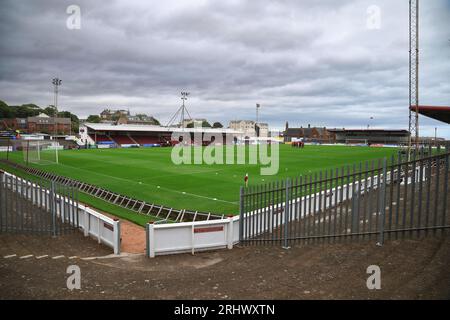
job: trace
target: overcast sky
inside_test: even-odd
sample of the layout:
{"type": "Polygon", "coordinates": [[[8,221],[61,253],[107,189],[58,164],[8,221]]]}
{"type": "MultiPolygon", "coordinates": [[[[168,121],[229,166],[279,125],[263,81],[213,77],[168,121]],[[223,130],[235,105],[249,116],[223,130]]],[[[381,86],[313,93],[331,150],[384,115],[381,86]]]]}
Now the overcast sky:
{"type": "MultiPolygon", "coordinates": [[[[365,126],[408,129],[408,0],[367,1],[363,0],[219,0],[160,1],[148,0],[99,1],[23,0],[2,1],[0,15],[0,99],[10,104],[35,103],[44,107],[53,103],[51,79],[56,76],[63,80],[60,90],[59,109],[72,111],[81,117],[101,112],[105,108],[129,108],[131,112],[151,114],[165,124],[180,105],[179,93],[183,90],[191,92],[188,107],[192,117],[224,122],[236,119],[255,119],[255,103],[261,103],[260,118],[272,127],[283,127],[287,119],[291,126],[312,125],[332,127],[361,128],[365,126]],[[66,23],[70,15],[65,12],[69,5],[78,5],[81,10],[81,29],[68,29],[66,23]],[[380,28],[374,28],[374,11],[368,10],[371,5],[380,8],[380,28]]],[[[420,105],[450,105],[450,0],[420,1],[420,105]]],[[[422,135],[434,135],[434,127],[438,127],[438,135],[450,138],[450,129],[448,125],[420,116],[422,135]]]]}

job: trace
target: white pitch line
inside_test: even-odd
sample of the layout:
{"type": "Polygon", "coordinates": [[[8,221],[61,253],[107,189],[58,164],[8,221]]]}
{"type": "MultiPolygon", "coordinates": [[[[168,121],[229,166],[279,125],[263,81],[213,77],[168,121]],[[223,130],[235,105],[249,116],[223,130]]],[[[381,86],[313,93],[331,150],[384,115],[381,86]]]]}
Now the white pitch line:
{"type": "Polygon", "coordinates": [[[58,255],[60,256],[55,256],[51,258],[53,259],[59,259],[64,257],[64,255],[58,255]]]}
{"type": "Polygon", "coordinates": [[[40,259],[48,257],[48,255],[44,255],[40,256],[36,256],[36,259],[40,259]]]}
{"type": "Polygon", "coordinates": [[[32,254],[30,255],[21,256],[20,259],[26,259],[32,257],[33,255],[32,254]]]}
{"type": "Polygon", "coordinates": [[[9,255],[3,257],[3,258],[7,259],[10,258],[15,257],[18,255],[14,254],[9,255]]]}
{"type": "Polygon", "coordinates": [[[93,260],[98,258],[96,257],[88,257],[84,258],[81,258],[81,260],[93,260]]]}
{"type": "MultiPolygon", "coordinates": [[[[103,176],[114,179],[139,184],[139,183],[134,180],[123,178],[113,176],[106,174],[95,172],[88,170],[80,168],[61,163],[60,165],[80,170],[80,171],[84,171],[89,173],[92,174],[103,176]]],[[[193,196],[196,197],[209,200],[222,202],[236,205],[239,203],[236,201],[234,202],[220,199],[214,200],[213,198],[196,194],[186,192],[185,195],[193,196]]],[[[170,192],[181,194],[183,194],[182,191],[166,188],[158,187],[160,188],[170,192]]],[[[144,185],[148,186],[153,187],[156,185],[145,183],[145,182],[140,185],[144,185]]],[[[203,173],[205,172],[198,172],[194,173],[190,172],[192,173],[184,173],[187,175],[192,174],[203,173]]],[[[170,176],[174,176],[172,175],[162,175],[161,177],[170,176]]],[[[212,170],[209,172],[213,172],[218,170],[212,170]]],[[[226,169],[219,169],[219,171],[224,170],[226,169]]],[[[176,174],[179,175],[181,174],[176,174]]]]}
{"type": "Polygon", "coordinates": [[[69,259],[74,259],[79,257],[77,256],[73,256],[69,257],[69,259]]]}

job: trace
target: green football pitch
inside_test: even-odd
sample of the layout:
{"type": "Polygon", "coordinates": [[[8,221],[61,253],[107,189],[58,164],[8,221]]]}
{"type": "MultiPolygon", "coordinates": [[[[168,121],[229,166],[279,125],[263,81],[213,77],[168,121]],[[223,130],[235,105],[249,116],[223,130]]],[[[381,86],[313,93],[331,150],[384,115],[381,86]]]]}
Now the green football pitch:
{"type": "MultiPolygon", "coordinates": [[[[289,145],[280,145],[279,158],[279,172],[274,176],[260,176],[260,164],[216,164],[212,165],[202,164],[174,164],[171,159],[172,148],[131,148],[111,149],[67,150],[59,152],[59,164],[29,164],[31,166],[99,186],[118,193],[151,203],[160,204],[178,209],[186,209],[225,214],[236,214],[238,210],[239,191],[244,182],[244,176],[248,172],[250,185],[260,184],[334,168],[367,160],[378,159],[396,154],[397,149],[393,148],[330,146],[306,146],[302,149],[293,148],[289,145]]],[[[23,163],[24,159],[22,152],[13,152],[9,155],[12,160],[23,163]]],[[[107,211],[106,207],[102,208],[101,201],[91,205],[107,211]]]]}

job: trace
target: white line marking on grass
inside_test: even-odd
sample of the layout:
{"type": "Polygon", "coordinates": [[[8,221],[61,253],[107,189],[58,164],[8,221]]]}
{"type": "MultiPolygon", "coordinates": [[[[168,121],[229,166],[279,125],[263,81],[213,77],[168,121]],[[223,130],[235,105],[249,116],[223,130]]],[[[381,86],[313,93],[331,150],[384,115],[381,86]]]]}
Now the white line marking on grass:
{"type": "Polygon", "coordinates": [[[94,260],[98,258],[96,257],[87,257],[85,258],[81,258],[81,260],[94,260]]]}
{"type": "MultiPolygon", "coordinates": [[[[118,180],[120,180],[137,184],[139,182],[129,179],[117,177],[88,170],[64,164],[59,165],[64,166],[76,169],[87,172],[91,174],[94,174],[118,180]]],[[[196,197],[210,200],[214,200],[214,198],[209,197],[191,193],[186,192],[185,195],[188,195],[196,197]]],[[[172,192],[174,193],[183,194],[181,191],[176,190],[157,186],[157,188],[172,192]]],[[[218,201],[235,205],[239,203],[238,201],[232,202],[234,201],[218,200],[215,200],[218,201]]],[[[151,186],[149,187],[154,187],[154,185],[145,183],[142,183],[142,185],[151,186]]],[[[177,175],[175,174],[171,175],[159,176],[160,177],[170,176],[177,175]]],[[[203,171],[201,172],[196,172],[199,173],[208,173],[203,171]]],[[[195,174],[191,172],[192,173],[185,173],[188,174],[195,174]]],[[[178,175],[184,175],[182,174],[177,174],[178,175]]]]}
{"type": "Polygon", "coordinates": [[[77,256],[73,256],[69,257],[69,259],[75,259],[79,257],[77,256]]]}
{"type": "Polygon", "coordinates": [[[13,254],[5,256],[2,258],[9,259],[7,258],[12,258],[18,256],[16,254],[13,254]]]}
{"type": "Polygon", "coordinates": [[[238,201],[233,202],[233,201],[222,200],[220,199],[204,196],[187,192],[183,192],[176,190],[161,187],[161,189],[185,195],[189,195],[195,197],[206,199],[214,201],[224,202],[225,203],[233,204],[235,205],[239,203],[238,201]]]}
{"type": "Polygon", "coordinates": [[[20,259],[26,259],[34,256],[32,255],[24,255],[26,256],[21,256],[20,259]]]}
{"type": "Polygon", "coordinates": [[[40,259],[48,257],[48,255],[44,255],[40,256],[36,256],[36,259],[40,259]]]}
{"type": "Polygon", "coordinates": [[[58,259],[66,257],[63,255],[58,255],[60,256],[55,256],[51,258],[53,259],[58,259]]]}

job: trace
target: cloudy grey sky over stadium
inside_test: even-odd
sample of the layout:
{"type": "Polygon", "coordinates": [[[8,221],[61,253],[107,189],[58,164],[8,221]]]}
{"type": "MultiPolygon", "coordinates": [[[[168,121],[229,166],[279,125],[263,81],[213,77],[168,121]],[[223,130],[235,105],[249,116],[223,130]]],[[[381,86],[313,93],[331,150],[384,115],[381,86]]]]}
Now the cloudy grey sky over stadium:
{"type": "MultiPolygon", "coordinates": [[[[153,1],[120,0],[116,1],[7,0],[1,2],[0,19],[0,99],[12,104],[34,103],[45,107],[53,102],[51,78],[58,76],[63,80],[59,108],[71,111],[82,117],[98,113],[105,108],[130,108],[132,113],[142,112],[151,114],[165,123],[180,105],[179,91],[185,90],[192,93],[187,105],[193,117],[224,122],[235,119],[255,119],[255,103],[261,103],[260,119],[275,127],[283,127],[286,120],[293,126],[310,124],[319,126],[357,128],[367,127],[408,128],[408,0],[321,0],[226,0],[153,1]],[[81,29],[70,30],[65,26],[69,15],[65,12],[69,5],[78,5],[81,10],[81,29]],[[371,5],[380,8],[380,29],[368,28],[371,5]]],[[[450,0],[430,0],[420,2],[420,103],[426,105],[450,105],[450,0]]],[[[449,126],[421,116],[422,135],[434,135],[434,127],[438,127],[438,134],[450,138],[449,126]]]]}

